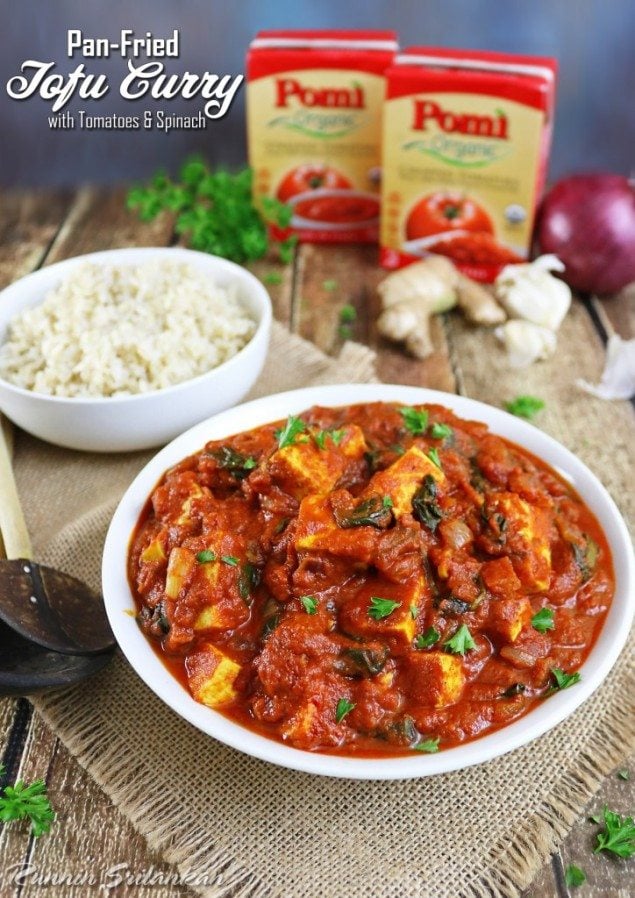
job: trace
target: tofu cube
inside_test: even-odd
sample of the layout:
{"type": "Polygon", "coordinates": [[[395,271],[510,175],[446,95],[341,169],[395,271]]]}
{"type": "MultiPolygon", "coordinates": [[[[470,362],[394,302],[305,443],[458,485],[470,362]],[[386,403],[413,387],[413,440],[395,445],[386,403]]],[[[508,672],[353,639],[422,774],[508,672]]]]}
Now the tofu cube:
{"type": "Polygon", "coordinates": [[[508,542],[514,551],[512,561],[517,575],[527,589],[537,592],[548,588],[551,574],[551,557],[549,533],[550,529],[550,517],[547,509],[534,507],[515,494],[502,493],[495,497],[496,511],[503,515],[507,523],[508,542]]]}
{"type": "Polygon", "coordinates": [[[416,446],[412,446],[400,458],[387,468],[375,474],[371,479],[364,494],[375,493],[390,497],[393,503],[392,510],[397,520],[406,513],[412,512],[412,500],[426,475],[432,476],[437,483],[443,483],[446,479],[442,470],[420,449],[416,446]]]}
{"type": "Polygon", "coordinates": [[[195,554],[186,548],[176,547],[171,550],[168,562],[166,577],[165,593],[167,597],[176,600],[181,590],[189,579],[196,566],[195,554]]]}
{"type": "Polygon", "coordinates": [[[465,677],[461,660],[458,656],[438,651],[412,653],[409,662],[406,689],[411,699],[424,706],[431,706],[438,709],[456,703],[461,697],[465,683],[465,677]]]}
{"type": "Polygon", "coordinates": [[[493,634],[497,636],[506,643],[514,643],[521,632],[530,622],[532,615],[532,609],[529,600],[525,597],[519,598],[503,598],[492,601],[490,605],[488,625],[493,634]]]}
{"type": "Polygon", "coordinates": [[[196,483],[191,483],[190,488],[189,495],[184,501],[181,508],[181,513],[177,520],[177,524],[184,524],[188,522],[190,518],[190,511],[193,499],[202,497],[204,493],[203,489],[196,483]]]}
{"type": "Polygon", "coordinates": [[[409,583],[397,585],[383,581],[365,586],[355,597],[350,599],[340,607],[339,616],[340,628],[350,635],[375,639],[390,638],[406,649],[411,645],[416,633],[416,617],[427,586],[422,576],[409,583]],[[371,614],[373,597],[379,597],[399,602],[398,606],[385,616],[378,619],[371,614]]]}
{"type": "Polygon", "coordinates": [[[160,562],[166,559],[165,551],[162,543],[159,537],[155,537],[142,552],[140,556],[140,561],[144,563],[160,562]]]}
{"type": "Polygon", "coordinates": [[[212,644],[204,644],[195,652],[189,655],[186,660],[186,666],[189,688],[195,700],[212,708],[225,706],[232,703],[238,694],[234,683],[242,667],[212,644]]]}

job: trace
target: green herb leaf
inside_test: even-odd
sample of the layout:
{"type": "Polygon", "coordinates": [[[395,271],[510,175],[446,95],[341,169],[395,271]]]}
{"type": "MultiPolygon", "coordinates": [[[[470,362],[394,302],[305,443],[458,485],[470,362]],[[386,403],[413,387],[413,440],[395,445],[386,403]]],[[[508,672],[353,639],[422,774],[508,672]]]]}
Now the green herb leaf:
{"type": "Polygon", "coordinates": [[[598,815],[592,815],[588,818],[589,822],[599,825],[601,825],[602,822],[602,818],[598,815]]]}
{"type": "Polygon", "coordinates": [[[413,746],[413,750],[424,753],[438,753],[440,740],[438,736],[433,738],[428,738],[417,743],[413,746]]]}
{"type": "Polygon", "coordinates": [[[357,503],[350,512],[345,514],[334,509],[334,516],[339,527],[346,529],[363,526],[372,526],[378,529],[386,529],[391,523],[393,519],[391,508],[384,505],[382,497],[378,494],[374,494],[357,503]]]}
{"type": "Polygon", "coordinates": [[[297,244],[299,239],[297,235],[291,235],[291,236],[283,240],[278,244],[278,248],[280,259],[284,264],[288,264],[292,261],[297,244]]]}
{"type": "Polygon", "coordinates": [[[327,279],[323,281],[322,286],[324,290],[328,292],[332,292],[337,289],[338,284],[336,280],[332,279],[327,279]]]}
{"type": "MultiPolygon", "coordinates": [[[[19,780],[12,786],[6,785],[0,798],[0,821],[5,823],[27,819],[31,820],[31,831],[34,837],[38,837],[48,832],[55,818],[55,814],[48,799],[46,785],[43,780],[39,779],[27,786],[23,780],[19,780]]],[[[0,778],[5,775],[5,768],[0,766],[0,778]]]]}
{"type": "Polygon", "coordinates": [[[196,555],[196,561],[202,564],[213,562],[217,559],[216,553],[210,550],[203,550],[196,555]]]}
{"type": "Polygon", "coordinates": [[[274,286],[282,283],[283,279],[281,274],[277,272],[269,272],[263,277],[263,281],[265,284],[274,286]]]}
{"type": "Polygon", "coordinates": [[[357,317],[357,312],[354,306],[350,304],[345,304],[340,310],[339,314],[339,318],[340,324],[350,324],[356,321],[357,317]]]}
{"type": "Polygon", "coordinates": [[[409,608],[411,617],[414,621],[418,618],[420,611],[419,607],[415,604],[411,604],[409,608]]]}
{"type": "Polygon", "coordinates": [[[337,723],[340,723],[344,718],[349,713],[355,708],[355,704],[351,702],[345,698],[340,698],[337,703],[335,717],[337,723]]]}
{"type": "Polygon", "coordinates": [[[618,814],[610,811],[606,806],[603,810],[604,828],[597,836],[597,845],[594,850],[596,854],[602,851],[608,851],[621,858],[630,858],[635,852],[635,824],[632,817],[621,818],[618,814]]]}
{"type": "Polygon", "coordinates": [[[340,325],[338,329],[338,336],[343,340],[349,340],[352,336],[352,328],[348,325],[340,325]]]}
{"type": "Polygon", "coordinates": [[[289,227],[293,214],[293,210],[291,206],[282,202],[274,197],[265,197],[261,198],[263,213],[266,221],[275,225],[283,229],[289,227]]]}
{"type": "Polygon", "coordinates": [[[326,441],[328,437],[330,437],[334,445],[338,447],[344,435],[344,429],[334,430],[330,430],[320,430],[313,433],[314,440],[319,449],[324,450],[326,447],[326,441]]]}
{"type": "Polygon", "coordinates": [[[427,454],[428,456],[433,462],[437,467],[441,469],[441,464],[437,448],[431,448],[427,454]]]}
{"type": "Polygon", "coordinates": [[[275,431],[274,435],[278,441],[278,447],[281,449],[287,446],[294,444],[298,435],[306,430],[306,424],[298,417],[291,415],[287,420],[284,427],[275,431]]]}
{"type": "Polygon", "coordinates": [[[380,597],[371,597],[370,605],[368,611],[370,617],[377,621],[381,620],[387,617],[397,608],[401,606],[401,602],[380,597]]]}
{"type": "Polygon", "coordinates": [[[316,599],[312,596],[307,595],[300,597],[300,601],[304,608],[306,612],[310,615],[316,615],[318,607],[318,603],[316,599]]]}
{"type": "Polygon", "coordinates": [[[434,533],[443,516],[440,508],[436,500],[437,492],[437,485],[433,476],[429,474],[424,477],[422,485],[415,493],[412,500],[412,505],[414,517],[427,527],[434,533]]]}
{"type": "Polygon", "coordinates": [[[247,562],[241,566],[241,573],[238,580],[238,589],[240,597],[249,604],[253,593],[260,583],[261,577],[261,573],[260,569],[250,562],[247,562]]]}
{"type": "Polygon", "coordinates": [[[546,607],[544,607],[531,617],[531,626],[537,631],[543,634],[549,630],[555,630],[554,611],[546,607]]]}
{"type": "Polygon", "coordinates": [[[578,867],[574,865],[568,865],[565,871],[565,881],[567,886],[573,888],[578,887],[586,881],[586,873],[578,867]]]}
{"type": "Polygon", "coordinates": [[[406,429],[414,435],[423,434],[427,428],[429,417],[428,411],[424,409],[420,410],[413,407],[401,407],[399,411],[403,419],[406,429]]]}
{"type": "Polygon", "coordinates": [[[473,649],[477,646],[466,624],[462,624],[458,629],[453,636],[444,642],[443,644],[451,653],[463,655],[468,651],[473,649]]]}
{"type": "Polygon", "coordinates": [[[454,433],[451,427],[445,424],[441,423],[434,423],[431,428],[431,436],[436,439],[443,439],[449,437],[454,433]]]}
{"type": "Polygon", "coordinates": [[[617,775],[621,780],[628,781],[630,780],[630,773],[628,769],[622,769],[617,772],[617,775]]]}
{"type": "Polygon", "coordinates": [[[568,688],[581,680],[581,676],[579,672],[575,672],[571,674],[567,674],[562,669],[556,668],[551,670],[551,674],[555,682],[548,690],[547,695],[553,694],[555,692],[568,688]]]}
{"type": "Polygon", "coordinates": [[[233,566],[239,566],[239,559],[234,556],[226,555],[220,555],[221,561],[228,565],[233,566]]]}
{"type": "Polygon", "coordinates": [[[545,402],[539,398],[529,395],[520,395],[511,401],[505,402],[505,407],[507,411],[514,415],[525,419],[530,420],[541,410],[545,407],[545,402]]]}
{"type": "Polygon", "coordinates": [[[210,454],[215,459],[220,467],[227,470],[236,479],[243,480],[257,465],[257,461],[252,457],[245,456],[229,446],[223,446],[218,449],[211,450],[210,454]]]}
{"type": "Polygon", "coordinates": [[[383,497],[382,502],[384,508],[388,508],[389,509],[394,507],[393,499],[389,496],[387,495],[383,497]]]}
{"type": "Polygon", "coordinates": [[[440,641],[441,635],[434,627],[430,627],[422,634],[420,634],[415,638],[414,643],[416,649],[423,649],[428,648],[440,641]]]}

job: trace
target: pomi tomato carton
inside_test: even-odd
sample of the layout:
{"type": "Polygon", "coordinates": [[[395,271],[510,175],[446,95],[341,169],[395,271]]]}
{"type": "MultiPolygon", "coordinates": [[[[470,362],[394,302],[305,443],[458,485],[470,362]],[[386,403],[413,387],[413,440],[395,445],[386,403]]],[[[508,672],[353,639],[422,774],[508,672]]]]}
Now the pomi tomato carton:
{"type": "Polygon", "coordinates": [[[397,51],[396,34],[391,31],[287,31],[261,31],[251,43],[247,59],[247,123],[249,160],[254,173],[254,192],[256,201],[273,196],[293,207],[291,226],[301,240],[315,242],[375,242],[378,237],[379,205],[379,177],[381,153],[381,119],[385,90],[385,71],[397,51]]]}
{"type": "Polygon", "coordinates": [[[554,59],[475,51],[448,50],[424,47],[411,48],[398,55],[387,73],[387,97],[384,111],[381,244],[380,259],[385,268],[396,268],[434,252],[447,255],[468,275],[480,281],[492,281],[506,263],[527,259],[537,202],[545,181],[552,129],[557,65],[554,59]]]}

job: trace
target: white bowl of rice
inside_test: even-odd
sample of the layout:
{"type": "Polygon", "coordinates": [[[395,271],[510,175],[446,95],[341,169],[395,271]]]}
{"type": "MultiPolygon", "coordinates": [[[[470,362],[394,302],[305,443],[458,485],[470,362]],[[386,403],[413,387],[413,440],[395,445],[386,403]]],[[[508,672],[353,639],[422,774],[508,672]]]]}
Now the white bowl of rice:
{"type": "Polygon", "coordinates": [[[33,435],[60,446],[87,451],[117,452],[139,450],[164,444],[194,424],[239,402],[250,390],[262,370],[269,342],[272,314],[269,294],[257,278],[240,266],[217,257],[180,248],[128,248],[88,254],[51,265],[21,279],[0,293],[0,410],[16,424],[33,435]]]}

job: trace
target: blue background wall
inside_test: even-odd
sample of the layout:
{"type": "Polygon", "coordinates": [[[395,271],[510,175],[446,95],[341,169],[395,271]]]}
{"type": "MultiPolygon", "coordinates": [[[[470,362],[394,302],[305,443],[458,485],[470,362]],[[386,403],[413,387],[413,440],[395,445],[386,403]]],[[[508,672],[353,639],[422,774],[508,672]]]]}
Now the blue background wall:
{"type": "MultiPolygon", "coordinates": [[[[362,3],[339,0],[298,0],[293,4],[279,0],[218,2],[211,0],[0,0],[0,181],[6,185],[72,184],[87,181],[114,182],[142,178],[161,166],[173,170],[190,152],[203,151],[212,161],[237,166],[245,161],[243,87],[228,117],[219,123],[210,122],[206,131],[180,131],[170,134],[142,132],[51,131],[48,126],[49,104],[39,98],[20,103],[9,99],[4,87],[26,58],[58,62],[58,71],[70,72],[82,59],[66,57],[66,29],[81,28],[86,36],[117,38],[121,27],[168,37],[176,26],[181,30],[181,59],[170,62],[169,71],[242,73],[246,46],[257,29],[265,27],[392,27],[399,31],[403,46],[414,43],[553,55],[560,60],[560,78],[550,179],[578,169],[606,169],[628,174],[635,172],[635,1],[629,0],[368,0],[362,3]]],[[[92,114],[134,114],[136,105],[119,97],[117,88],[127,64],[117,56],[108,60],[86,60],[86,71],[110,74],[111,92],[99,103],[72,102],[70,111],[84,108],[92,114]]],[[[164,109],[176,113],[197,112],[201,101],[173,101],[164,109]]],[[[138,111],[153,104],[140,100],[138,111]]]]}

